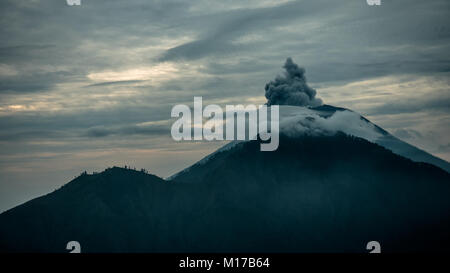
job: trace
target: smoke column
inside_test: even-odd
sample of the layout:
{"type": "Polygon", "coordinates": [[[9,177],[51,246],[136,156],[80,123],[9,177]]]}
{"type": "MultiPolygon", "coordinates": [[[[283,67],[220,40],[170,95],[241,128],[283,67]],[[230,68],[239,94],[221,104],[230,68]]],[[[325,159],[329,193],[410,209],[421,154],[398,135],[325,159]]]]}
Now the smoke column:
{"type": "Polygon", "coordinates": [[[283,105],[306,106],[318,106],[322,105],[322,100],[316,97],[316,90],[307,85],[305,75],[305,70],[293,62],[291,58],[288,57],[283,67],[285,69],[284,76],[277,76],[276,79],[266,84],[265,89],[265,96],[267,99],[267,105],[283,105]]]}

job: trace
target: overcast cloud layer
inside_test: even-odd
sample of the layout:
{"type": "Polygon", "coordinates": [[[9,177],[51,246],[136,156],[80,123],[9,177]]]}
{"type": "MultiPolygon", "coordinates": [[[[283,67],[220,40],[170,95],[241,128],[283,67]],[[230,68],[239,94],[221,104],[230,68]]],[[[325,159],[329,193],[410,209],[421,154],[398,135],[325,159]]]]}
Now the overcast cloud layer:
{"type": "Polygon", "coordinates": [[[171,140],[169,129],[171,106],[182,103],[192,104],[194,96],[203,96],[204,104],[266,103],[264,85],[282,73],[282,66],[288,56],[304,68],[308,84],[325,103],[349,108],[360,113],[398,137],[446,160],[450,160],[450,94],[449,90],[450,56],[450,2],[446,0],[383,0],[381,6],[368,6],[365,0],[336,1],[332,0],[279,1],[203,0],[177,1],[119,0],[82,0],[81,7],[67,6],[65,0],[2,0],[0,4],[0,141],[0,211],[57,188],[83,171],[99,171],[111,165],[129,165],[142,168],[163,177],[175,173],[211,152],[224,143],[177,143],[171,140]]]}

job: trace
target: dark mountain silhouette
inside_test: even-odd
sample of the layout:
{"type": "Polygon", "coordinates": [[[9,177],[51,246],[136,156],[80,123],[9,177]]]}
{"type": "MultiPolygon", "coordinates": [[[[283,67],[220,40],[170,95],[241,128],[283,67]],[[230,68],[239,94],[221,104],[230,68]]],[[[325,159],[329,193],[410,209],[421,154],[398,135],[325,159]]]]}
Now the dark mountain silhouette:
{"type": "Polygon", "coordinates": [[[450,173],[430,164],[414,162],[366,140],[339,133],[333,136],[307,136],[292,138],[281,136],[279,149],[273,152],[260,152],[260,143],[256,141],[241,142],[228,149],[216,153],[200,164],[196,164],[169,181],[141,172],[119,168],[112,168],[98,174],[80,176],[54,192],[21,205],[0,215],[0,251],[53,252],[66,252],[65,247],[68,241],[79,241],[83,252],[341,252],[366,252],[366,243],[373,240],[379,241],[383,252],[410,251],[448,251],[450,224],[450,173]]]}

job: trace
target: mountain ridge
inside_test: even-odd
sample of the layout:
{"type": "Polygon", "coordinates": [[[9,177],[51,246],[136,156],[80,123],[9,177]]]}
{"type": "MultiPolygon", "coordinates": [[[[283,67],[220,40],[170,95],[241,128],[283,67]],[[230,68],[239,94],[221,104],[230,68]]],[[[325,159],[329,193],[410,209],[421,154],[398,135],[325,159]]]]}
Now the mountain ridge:
{"type": "MultiPolygon", "coordinates": [[[[285,134],[287,133],[296,136],[309,134],[309,131],[317,132],[317,129],[322,130],[325,135],[330,134],[329,129],[323,127],[331,127],[331,135],[339,132],[363,138],[379,145],[399,155],[410,159],[417,162],[423,162],[431,164],[441,168],[450,173],[450,163],[442,159],[428,153],[410,144],[399,139],[358,113],[346,108],[338,107],[326,104],[314,107],[303,107],[284,105],[280,106],[280,133],[285,134]],[[338,126],[320,124],[316,125],[313,123],[317,122],[317,116],[326,120],[334,116],[336,112],[344,112],[351,113],[353,120],[360,119],[363,123],[353,127],[364,126],[370,126],[374,128],[367,128],[361,131],[355,130],[344,123],[347,127],[341,128],[338,126]],[[376,135],[372,136],[368,138],[363,135],[371,135],[370,130],[374,131],[376,135]],[[304,126],[306,129],[299,130],[294,127],[298,123],[302,129],[304,126]]],[[[171,180],[183,173],[187,171],[195,165],[202,164],[218,152],[228,149],[244,141],[249,141],[248,140],[238,140],[232,141],[206,156],[190,166],[168,177],[167,180],[171,180]]]]}
{"type": "Polygon", "coordinates": [[[72,240],[80,241],[84,252],[317,252],[365,252],[365,244],[370,240],[380,240],[385,251],[445,251],[445,242],[450,242],[448,237],[450,202],[447,197],[450,190],[450,174],[430,164],[414,162],[366,140],[340,133],[333,136],[291,138],[282,135],[279,150],[268,153],[260,152],[258,141],[245,142],[218,153],[210,160],[199,166],[202,170],[193,169],[171,181],[138,171],[116,168],[94,175],[82,175],[51,194],[33,200],[0,215],[0,251],[39,252],[65,252],[65,244],[72,240]]]}

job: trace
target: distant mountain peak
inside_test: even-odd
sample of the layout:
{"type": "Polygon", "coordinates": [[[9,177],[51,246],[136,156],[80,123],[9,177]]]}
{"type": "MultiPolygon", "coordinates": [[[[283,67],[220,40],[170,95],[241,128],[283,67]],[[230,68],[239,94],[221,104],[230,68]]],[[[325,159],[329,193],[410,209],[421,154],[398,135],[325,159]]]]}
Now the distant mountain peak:
{"type": "MultiPolygon", "coordinates": [[[[445,170],[450,173],[450,163],[415,147],[395,137],[388,132],[356,112],[345,108],[325,104],[317,107],[279,105],[280,115],[279,126],[280,134],[295,138],[305,136],[332,136],[341,133],[351,136],[358,137],[379,145],[397,154],[417,162],[423,162],[435,165],[445,170]]],[[[231,149],[243,141],[232,141],[199,161],[191,166],[167,178],[167,180],[172,180],[181,174],[189,171],[192,167],[203,164],[214,157],[217,153],[231,149]]]]}

